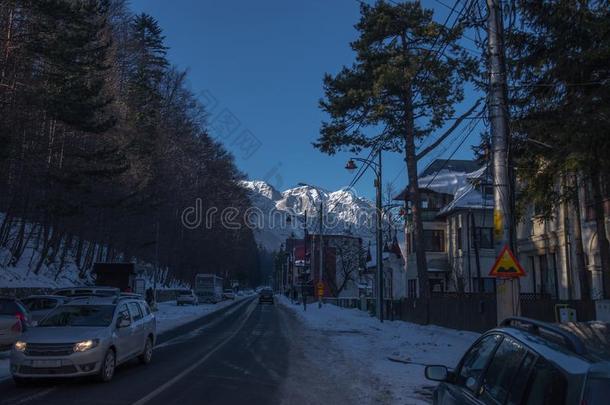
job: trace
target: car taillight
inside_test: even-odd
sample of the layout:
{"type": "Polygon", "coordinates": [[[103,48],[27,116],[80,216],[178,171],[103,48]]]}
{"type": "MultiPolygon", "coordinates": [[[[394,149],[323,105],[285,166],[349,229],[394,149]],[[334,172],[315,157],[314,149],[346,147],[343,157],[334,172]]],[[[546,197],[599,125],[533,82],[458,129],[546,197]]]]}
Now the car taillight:
{"type": "Polygon", "coordinates": [[[20,320],[20,321],[24,323],[26,322],[26,318],[24,314],[20,312],[17,312],[16,314],[16,318],[20,320]]]}
{"type": "Polygon", "coordinates": [[[18,318],[14,325],[11,327],[11,331],[13,332],[20,333],[22,332],[22,321],[18,318]]]}

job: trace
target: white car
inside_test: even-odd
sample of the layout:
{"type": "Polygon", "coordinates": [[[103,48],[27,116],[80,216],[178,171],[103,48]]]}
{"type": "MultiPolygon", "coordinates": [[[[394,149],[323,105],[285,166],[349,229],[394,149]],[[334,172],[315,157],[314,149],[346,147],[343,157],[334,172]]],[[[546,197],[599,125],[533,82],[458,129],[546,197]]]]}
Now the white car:
{"type": "Polygon", "coordinates": [[[184,289],[186,290],[181,290],[178,292],[177,299],[177,304],[178,306],[185,305],[198,305],[199,303],[197,295],[192,291],[194,290],[188,290],[184,289]]]}
{"type": "Polygon", "coordinates": [[[116,366],[135,358],[146,364],[150,363],[156,336],[156,319],[145,301],[128,297],[107,298],[93,297],[81,297],[58,307],[40,321],[37,327],[30,328],[22,334],[14,344],[11,351],[10,368],[14,380],[17,385],[22,385],[33,379],[96,375],[102,381],[112,380],[116,366]]]}
{"type": "Polygon", "coordinates": [[[227,299],[234,300],[236,296],[234,290],[230,289],[225,289],[222,295],[223,297],[223,299],[227,299]]]}

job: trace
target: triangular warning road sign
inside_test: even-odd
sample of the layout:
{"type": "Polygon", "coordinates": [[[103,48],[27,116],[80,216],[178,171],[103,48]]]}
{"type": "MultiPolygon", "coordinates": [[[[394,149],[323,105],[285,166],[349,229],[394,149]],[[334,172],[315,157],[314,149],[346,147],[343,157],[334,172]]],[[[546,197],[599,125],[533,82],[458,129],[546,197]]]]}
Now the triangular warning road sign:
{"type": "Polygon", "coordinates": [[[489,276],[493,277],[506,278],[521,277],[526,275],[524,270],[519,263],[508,246],[507,244],[503,249],[497,258],[496,261],[489,274],[489,276]]]}

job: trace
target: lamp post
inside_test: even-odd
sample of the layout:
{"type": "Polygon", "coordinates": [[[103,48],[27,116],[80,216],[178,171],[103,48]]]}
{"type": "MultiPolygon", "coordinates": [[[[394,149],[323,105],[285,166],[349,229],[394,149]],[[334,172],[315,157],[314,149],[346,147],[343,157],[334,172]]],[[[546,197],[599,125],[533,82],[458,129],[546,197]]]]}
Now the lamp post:
{"type": "Polygon", "coordinates": [[[383,323],[383,275],[382,252],[382,217],[383,213],[382,202],[382,168],[381,149],[377,153],[377,162],[372,159],[365,159],[354,157],[349,159],[345,167],[348,171],[353,172],[357,167],[355,160],[366,164],[372,168],[376,176],[375,184],[376,190],[376,266],[377,278],[376,276],[377,286],[377,301],[376,310],[378,319],[383,323]]]}
{"type": "MultiPolygon", "coordinates": [[[[307,261],[307,245],[308,231],[307,224],[308,226],[307,219],[307,211],[305,211],[303,218],[296,216],[297,219],[302,220],[304,227],[304,262],[303,271],[300,276],[301,280],[301,288],[303,299],[303,308],[305,312],[307,308],[306,287],[306,280],[305,280],[308,268],[307,261]]],[[[286,220],[287,224],[292,222],[290,215],[286,220]]]]}

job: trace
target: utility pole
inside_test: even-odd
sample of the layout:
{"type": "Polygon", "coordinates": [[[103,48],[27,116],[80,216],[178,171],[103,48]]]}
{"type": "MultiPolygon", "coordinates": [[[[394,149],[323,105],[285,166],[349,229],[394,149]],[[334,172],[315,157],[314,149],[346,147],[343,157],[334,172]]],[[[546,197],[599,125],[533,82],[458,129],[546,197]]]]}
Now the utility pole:
{"type": "MultiPolygon", "coordinates": [[[[306,284],[306,279],[309,278],[308,274],[311,267],[311,257],[310,260],[310,266],[307,265],[307,247],[308,231],[307,214],[307,210],[305,210],[304,223],[304,274],[302,278],[302,283],[306,284]]],[[[307,302],[306,295],[306,287],[302,287],[303,303],[304,307],[304,311],[306,311],[307,302]]]]}
{"type": "Polygon", "coordinates": [[[352,172],[358,167],[353,161],[359,161],[366,164],[374,170],[376,177],[374,184],[376,191],[376,264],[376,314],[381,323],[383,320],[383,281],[382,246],[383,242],[382,227],[383,208],[382,203],[382,158],[381,149],[377,152],[377,162],[373,159],[364,159],[356,157],[349,159],[345,167],[348,171],[352,172]]]}
{"type": "MultiPolygon", "coordinates": [[[[501,0],[487,0],[488,12],[488,49],[490,60],[490,102],[489,109],[491,128],[493,163],[494,205],[494,242],[496,254],[499,255],[504,246],[509,246],[515,255],[513,205],[513,189],[509,154],[510,146],[508,124],[508,110],[503,25],[501,0]]],[[[497,321],[500,322],[507,317],[518,315],[520,311],[519,304],[519,279],[497,280],[496,296],[497,304],[497,321]]]]}
{"type": "MultiPolygon", "coordinates": [[[[319,267],[320,265],[319,272],[319,283],[322,283],[323,275],[324,256],[323,247],[323,202],[320,202],[319,225],[319,267]]],[[[319,294],[318,290],[318,308],[322,308],[322,294],[319,294]]]]}
{"type": "Polygon", "coordinates": [[[378,166],[376,172],[376,178],[375,182],[376,190],[376,209],[377,213],[376,218],[376,241],[377,247],[376,251],[377,273],[377,316],[381,323],[384,317],[383,310],[383,281],[382,246],[383,242],[382,231],[382,165],[381,148],[378,152],[378,166]]]}

